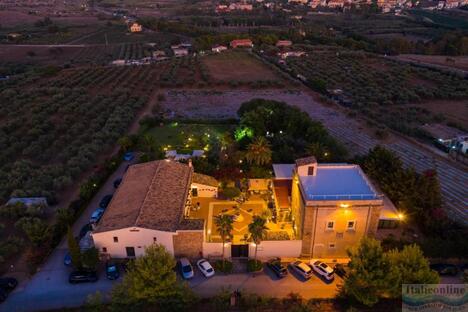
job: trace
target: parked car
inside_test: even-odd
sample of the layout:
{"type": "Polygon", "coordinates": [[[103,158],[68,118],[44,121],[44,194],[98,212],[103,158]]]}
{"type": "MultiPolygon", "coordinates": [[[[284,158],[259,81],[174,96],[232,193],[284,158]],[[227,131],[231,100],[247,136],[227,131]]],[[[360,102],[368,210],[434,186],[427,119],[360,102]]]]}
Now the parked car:
{"type": "Polygon", "coordinates": [[[113,184],[114,188],[115,188],[117,189],[121,183],[122,182],[122,178],[117,178],[119,179],[114,180],[113,184]]]}
{"type": "Polygon", "coordinates": [[[194,274],[193,268],[190,262],[187,258],[182,258],[179,260],[180,270],[181,274],[184,279],[189,279],[193,278],[194,274]]]}
{"type": "Polygon", "coordinates": [[[6,300],[8,296],[8,294],[5,290],[1,289],[0,290],[0,302],[2,302],[6,300]]]}
{"type": "Polygon", "coordinates": [[[96,271],[74,271],[70,273],[69,278],[69,283],[73,283],[71,284],[78,283],[95,282],[98,280],[98,276],[96,271]]]}
{"type": "Polygon", "coordinates": [[[314,271],[319,275],[324,278],[328,281],[332,281],[334,278],[334,270],[329,266],[325,263],[321,261],[316,260],[312,260],[311,263],[311,265],[314,271]]]}
{"type": "Polygon", "coordinates": [[[93,224],[89,223],[85,225],[80,229],[79,238],[80,241],[88,232],[93,230],[92,225],[93,224]]]}
{"type": "Polygon", "coordinates": [[[15,278],[9,277],[3,277],[5,278],[0,278],[0,289],[2,289],[7,292],[9,292],[13,290],[18,284],[18,282],[15,278]]]}
{"type": "Polygon", "coordinates": [[[111,262],[107,262],[109,263],[106,263],[106,273],[107,277],[109,280],[113,280],[118,279],[120,275],[120,271],[118,266],[117,265],[117,264],[111,262]]]}
{"type": "Polygon", "coordinates": [[[70,266],[72,264],[72,260],[71,256],[69,252],[66,252],[65,256],[64,257],[64,265],[66,266],[70,266]]]}
{"type": "Polygon", "coordinates": [[[433,270],[437,271],[439,274],[440,275],[445,275],[454,276],[458,274],[458,268],[456,265],[450,264],[445,264],[441,263],[439,264],[434,264],[430,265],[430,268],[433,270]]]}
{"type": "Polygon", "coordinates": [[[346,278],[348,273],[347,274],[347,270],[345,266],[346,265],[340,264],[336,264],[334,267],[334,272],[339,276],[342,278],[346,278]]]}
{"type": "Polygon", "coordinates": [[[300,275],[304,278],[307,279],[311,278],[313,272],[310,266],[305,263],[301,261],[295,261],[290,264],[291,268],[300,275]]]}
{"type": "Polygon", "coordinates": [[[101,200],[99,206],[104,209],[106,209],[112,199],[113,195],[111,194],[107,194],[109,195],[105,195],[101,200]]]}
{"type": "Polygon", "coordinates": [[[282,278],[286,276],[287,276],[288,272],[286,267],[285,266],[281,264],[281,259],[279,258],[272,258],[267,262],[267,266],[273,271],[278,278],[282,278]]]}
{"type": "Polygon", "coordinates": [[[123,157],[124,160],[127,161],[131,161],[133,160],[135,156],[133,152],[126,152],[123,157]]]}
{"type": "Polygon", "coordinates": [[[104,209],[102,208],[97,208],[92,214],[90,219],[90,223],[98,223],[104,212],[104,209]]]}
{"type": "Polygon", "coordinates": [[[205,259],[201,259],[197,261],[197,265],[199,269],[205,277],[210,277],[214,275],[215,273],[214,269],[213,268],[209,262],[205,259]]]}

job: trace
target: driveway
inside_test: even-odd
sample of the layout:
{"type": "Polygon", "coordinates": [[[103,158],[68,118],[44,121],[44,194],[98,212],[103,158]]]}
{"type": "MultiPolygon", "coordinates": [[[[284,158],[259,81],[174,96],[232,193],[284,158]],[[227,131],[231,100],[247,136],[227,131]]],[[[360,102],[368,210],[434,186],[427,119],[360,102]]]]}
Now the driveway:
{"type": "Polygon", "coordinates": [[[336,276],[334,281],[330,283],[325,282],[315,274],[310,279],[306,281],[288,268],[289,274],[285,277],[280,279],[268,268],[264,264],[264,271],[255,275],[243,273],[226,275],[218,274],[211,278],[205,278],[196,268],[194,278],[188,282],[196,294],[202,297],[210,297],[216,295],[223,289],[233,291],[238,290],[242,292],[254,293],[271,297],[285,297],[291,293],[296,293],[307,299],[312,298],[334,298],[338,290],[338,286],[344,282],[340,277],[336,276]]]}
{"type": "MultiPolygon", "coordinates": [[[[107,279],[103,268],[99,271],[100,278],[98,282],[94,283],[79,284],[73,285],[68,283],[68,276],[72,269],[67,267],[63,263],[64,256],[67,250],[67,243],[65,238],[52,253],[44,264],[39,270],[31,279],[24,281],[11,293],[6,301],[0,305],[0,312],[23,311],[34,311],[50,309],[57,309],[65,307],[75,307],[83,304],[89,294],[93,294],[97,291],[104,293],[109,292],[116,281],[111,281],[107,279]]],[[[72,229],[75,236],[78,236],[80,229],[87,224],[92,213],[99,205],[101,198],[106,195],[114,192],[113,181],[118,178],[122,177],[129,162],[123,162],[115,172],[110,177],[92,200],[87,208],[75,223],[72,229]]]]}

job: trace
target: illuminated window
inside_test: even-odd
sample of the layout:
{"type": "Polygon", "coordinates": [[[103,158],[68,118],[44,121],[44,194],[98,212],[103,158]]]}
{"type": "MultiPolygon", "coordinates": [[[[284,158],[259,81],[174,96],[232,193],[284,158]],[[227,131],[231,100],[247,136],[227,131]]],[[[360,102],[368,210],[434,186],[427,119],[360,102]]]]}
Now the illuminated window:
{"type": "Polygon", "coordinates": [[[334,230],[334,226],[335,222],[333,221],[327,221],[326,228],[326,230],[334,230]]]}
{"type": "Polygon", "coordinates": [[[347,230],[355,230],[356,222],[355,220],[350,220],[352,221],[347,221],[347,230]]]}

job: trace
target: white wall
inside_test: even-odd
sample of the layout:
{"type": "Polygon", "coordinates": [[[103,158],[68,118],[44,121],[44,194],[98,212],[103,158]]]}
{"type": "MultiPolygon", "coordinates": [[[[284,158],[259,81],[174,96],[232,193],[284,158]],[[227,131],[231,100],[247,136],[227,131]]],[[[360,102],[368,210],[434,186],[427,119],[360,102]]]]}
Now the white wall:
{"type": "MultiPolygon", "coordinates": [[[[209,257],[217,257],[217,256],[221,257],[222,255],[222,243],[212,243],[204,242],[203,245],[203,256],[208,258],[209,257]]],[[[225,257],[228,258],[231,256],[231,246],[228,242],[225,245],[225,257]]]]}
{"type": "Polygon", "coordinates": [[[141,228],[127,228],[123,229],[99,233],[94,233],[92,234],[95,246],[103,254],[103,247],[107,248],[107,253],[113,258],[127,258],[126,247],[134,247],[136,256],[140,256],[144,254],[145,247],[154,244],[154,237],[156,237],[156,242],[165,246],[169,253],[174,254],[173,237],[177,233],[166,232],[141,228]],[[114,237],[118,237],[118,242],[114,242],[114,237]]]}
{"type": "MultiPolygon", "coordinates": [[[[283,241],[263,241],[259,244],[257,252],[258,259],[266,260],[270,258],[274,257],[295,258],[300,256],[301,252],[302,244],[302,240],[285,240],[283,241]]],[[[249,244],[249,257],[253,258],[255,254],[255,244],[249,244]]]]}
{"type": "Polygon", "coordinates": [[[215,198],[217,197],[218,189],[217,187],[199,184],[197,183],[192,183],[191,188],[197,188],[198,192],[198,197],[210,197],[215,198]]]}

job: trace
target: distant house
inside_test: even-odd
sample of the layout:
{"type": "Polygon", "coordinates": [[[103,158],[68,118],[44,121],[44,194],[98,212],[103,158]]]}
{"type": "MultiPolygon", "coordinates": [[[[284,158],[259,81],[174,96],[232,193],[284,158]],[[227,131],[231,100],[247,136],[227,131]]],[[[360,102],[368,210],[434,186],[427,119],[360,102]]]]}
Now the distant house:
{"type": "Polygon", "coordinates": [[[126,60],[122,59],[118,59],[120,60],[116,60],[112,61],[112,65],[121,66],[125,65],[126,64],[126,60]]]}
{"type": "Polygon", "coordinates": [[[172,50],[174,54],[176,57],[187,56],[189,54],[189,50],[186,48],[180,47],[178,48],[173,48],[172,50]]]}
{"type": "Polygon", "coordinates": [[[304,5],[308,3],[308,0],[288,0],[288,3],[300,4],[304,4],[304,5]]]}
{"type": "Polygon", "coordinates": [[[252,4],[240,3],[233,3],[229,5],[229,9],[231,10],[248,11],[252,11],[253,7],[252,4]]]}
{"type": "Polygon", "coordinates": [[[289,57],[301,57],[307,54],[303,51],[289,51],[287,52],[282,52],[278,53],[278,55],[281,59],[285,59],[289,57]]]}
{"type": "Polygon", "coordinates": [[[164,51],[160,50],[156,50],[155,52],[154,50],[152,54],[153,58],[159,58],[166,57],[166,53],[164,51]]]}
{"type": "Polygon", "coordinates": [[[130,28],[130,32],[134,33],[139,32],[143,31],[142,30],[142,25],[139,24],[135,22],[131,24],[130,28]]]}
{"type": "Polygon", "coordinates": [[[214,52],[219,53],[228,49],[226,46],[222,45],[216,45],[212,48],[212,52],[214,52]]]}
{"type": "Polygon", "coordinates": [[[292,42],[289,40],[280,40],[276,43],[276,47],[288,47],[292,45],[292,42]]]}
{"type": "Polygon", "coordinates": [[[230,42],[230,46],[233,48],[243,47],[247,47],[252,48],[253,46],[253,44],[251,40],[249,39],[235,39],[237,40],[233,40],[230,42]]]}
{"type": "Polygon", "coordinates": [[[226,5],[218,5],[215,10],[216,13],[223,13],[230,12],[230,10],[228,6],[226,5]]]}

